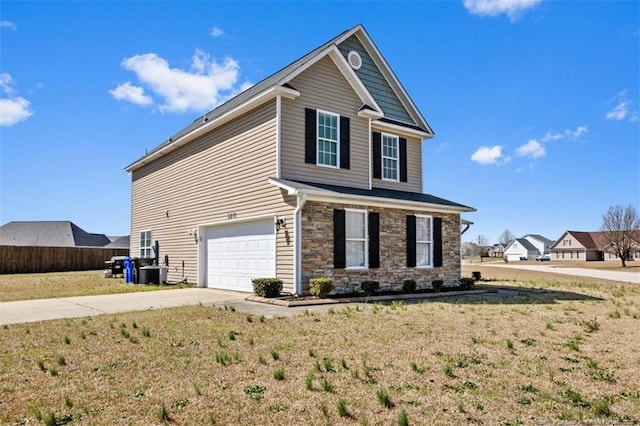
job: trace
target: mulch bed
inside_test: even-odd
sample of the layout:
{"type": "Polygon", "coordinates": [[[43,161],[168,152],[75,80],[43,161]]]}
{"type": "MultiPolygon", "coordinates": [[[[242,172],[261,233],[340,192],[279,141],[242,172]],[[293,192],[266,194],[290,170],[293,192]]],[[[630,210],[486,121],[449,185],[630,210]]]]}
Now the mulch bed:
{"type": "Polygon", "coordinates": [[[496,289],[476,289],[464,290],[459,287],[448,287],[437,293],[431,289],[426,289],[418,290],[413,293],[403,293],[399,291],[384,291],[376,292],[375,295],[367,295],[362,292],[347,294],[332,295],[327,298],[321,299],[314,296],[297,296],[289,295],[271,298],[267,298],[254,295],[247,296],[245,300],[256,302],[288,307],[346,303],[368,303],[425,299],[460,295],[481,294],[485,293],[496,292],[496,289]]]}

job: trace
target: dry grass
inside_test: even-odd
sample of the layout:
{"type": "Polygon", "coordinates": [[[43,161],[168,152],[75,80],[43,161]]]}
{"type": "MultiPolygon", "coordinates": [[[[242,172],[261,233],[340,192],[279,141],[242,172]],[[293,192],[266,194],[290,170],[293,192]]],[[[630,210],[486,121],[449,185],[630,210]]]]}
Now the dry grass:
{"type": "Polygon", "coordinates": [[[103,278],[103,271],[82,271],[74,272],[0,275],[0,302],[49,298],[92,295],[121,293],[172,289],[170,288],[184,288],[185,285],[160,286],[154,285],[125,285],[123,278],[103,278]]]}
{"type": "Polygon", "coordinates": [[[492,282],[513,290],[508,297],[443,300],[414,305],[392,304],[359,310],[342,306],[326,314],[262,320],[229,310],[199,306],[9,326],[0,330],[3,345],[0,352],[0,424],[26,423],[49,416],[85,424],[295,424],[398,424],[404,412],[409,424],[526,424],[563,420],[595,420],[599,422],[640,421],[640,286],[545,275],[543,280],[524,271],[481,269],[486,278],[498,278],[493,272],[518,281],[492,282]]]}
{"type": "MultiPolygon", "coordinates": [[[[517,264],[540,265],[544,265],[562,268],[579,268],[605,270],[627,272],[640,272],[640,262],[632,261],[627,261],[627,267],[622,267],[620,260],[612,261],[580,261],[564,260],[566,261],[555,260],[542,262],[538,262],[533,259],[529,260],[524,262],[520,261],[511,262],[517,264]]],[[[486,264],[494,262],[504,264],[504,260],[500,258],[487,258],[481,259],[479,257],[463,259],[468,266],[479,264],[486,264]]]]}

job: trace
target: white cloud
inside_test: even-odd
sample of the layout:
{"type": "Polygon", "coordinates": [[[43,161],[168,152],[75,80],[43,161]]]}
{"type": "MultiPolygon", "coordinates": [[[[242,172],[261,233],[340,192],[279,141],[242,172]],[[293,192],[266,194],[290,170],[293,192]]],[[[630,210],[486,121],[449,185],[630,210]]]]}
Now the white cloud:
{"type": "Polygon", "coordinates": [[[221,36],[224,35],[224,31],[221,29],[215,26],[211,29],[210,33],[211,37],[216,38],[221,36]]]}
{"type": "Polygon", "coordinates": [[[546,143],[546,142],[558,140],[563,138],[563,135],[560,133],[551,133],[550,131],[546,131],[548,132],[541,138],[540,137],[540,142],[546,143]]]}
{"type": "Polygon", "coordinates": [[[0,91],[1,91],[10,96],[15,94],[15,91],[12,86],[13,82],[13,79],[11,75],[7,73],[1,73],[0,76],[0,91]]]}
{"type": "Polygon", "coordinates": [[[9,21],[3,21],[0,21],[0,28],[6,28],[12,30],[16,30],[17,28],[17,24],[9,21]]]}
{"type": "Polygon", "coordinates": [[[0,126],[10,127],[21,121],[23,121],[33,115],[33,111],[30,110],[30,102],[24,98],[16,96],[16,92],[13,86],[13,79],[11,75],[7,73],[2,73],[0,76],[0,91],[8,97],[0,98],[0,126]]]}
{"type": "Polygon", "coordinates": [[[615,107],[609,111],[608,111],[606,115],[606,119],[611,120],[619,121],[625,119],[629,113],[629,101],[619,101],[615,107]]]}
{"type": "Polygon", "coordinates": [[[584,134],[588,133],[588,128],[585,126],[579,126],[574,130],[568,129],[565,131],[566,135],[571,139],[569,140],[575,140],[582,136],[584,134]]]}
{"type": "Polygon", "coordinates": [[[144,106],[152,104],[153,102],[152,98],[148,96],[144,93],[144,88],[136,86],[134,86],[129,82],[125,82],[109,92],[116,100],[121,100],[130,102],[139,105],[144,106]]]}
{"type": "Polygon", "coordinates": [[[155,96],[161,98],[158,108],[161,112],[172,112],[201,111],[211,109],[251,84],[245,83],[237,88],[239,69],[238,63],[231,58],[226,58],[221,63],[211,59],[207,53],[198,49],[193,53],[190,69],[186,70],[170,67],[168,61],[154,53],[135,55],[122,61],[122,66],[126,69],[134,72],[141,84],[155,96]]]}
{"type": "Polygon", "coordinates": [[[492,147],[482,146],[475,151],[472,155],[471,160],[480,164],[486,165],[499,163],[500,159],[503,159],[503,161],[509,161],[508,158],[503,157],[502,152],[502,147],[497,145],[492,147]]]}
{"type": "Polygon", "coordinates": [[[0,99],[0,126],[10,127],[19,122],[25,120],[34,113],[29,108],[30,102],[21,97],[11,98],[12,99],[4,98],[0,99]]]}
{"type": "Polygon", "coordinates": [[[483,16],[494,16],[502,14],[506,14],[512,22],[518,19],[525,11],[538,5],[542,0],[464,0],[463,5],[471,14],[483,16]]]}
{"type": "Polygon", "coordinates": [[[546,156],[546,151],[545,147],[536,140],[532,139],[527,142],[526,144],[522,145],[516,149],[516,154],[521,157],[540,158],[546,156]]]}
{"type": "Polygon", "coordinates": [[[631,108],[632,102],[626,97],[627,89],[624,89],[616,95],[617,96],[608,103],[615,102],[615,106],[610,110],[606,113],[605,118],[608,120],[619,121],[624,120],[628,117],[631,122],[636,122],[639,120],[638,111],[632,111],[631,108]]]}

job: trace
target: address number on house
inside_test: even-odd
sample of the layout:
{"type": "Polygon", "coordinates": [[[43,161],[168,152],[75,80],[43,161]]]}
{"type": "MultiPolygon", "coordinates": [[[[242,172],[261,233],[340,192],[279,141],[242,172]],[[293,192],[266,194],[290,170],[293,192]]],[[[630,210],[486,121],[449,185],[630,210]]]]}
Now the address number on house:
{"type": "Polygon", "coordinates": [[[237,215],[238,214],[234,212],[232,213],[228,213],[227,218],[228,220],[232,220],[236,219],[237,215]]]}

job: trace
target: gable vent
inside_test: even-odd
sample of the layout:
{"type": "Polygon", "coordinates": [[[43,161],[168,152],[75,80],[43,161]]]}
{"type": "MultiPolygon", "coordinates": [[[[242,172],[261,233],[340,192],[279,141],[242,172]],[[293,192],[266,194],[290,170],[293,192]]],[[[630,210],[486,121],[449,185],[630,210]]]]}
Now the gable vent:
{"type": "Polygon", "coordinates": [[[362,61],[361,57],[358,52],[354,51],[350,51],[347,56],[348,62],[353,69],[356,70],[360,69],[362,65],[362,61]]]}

